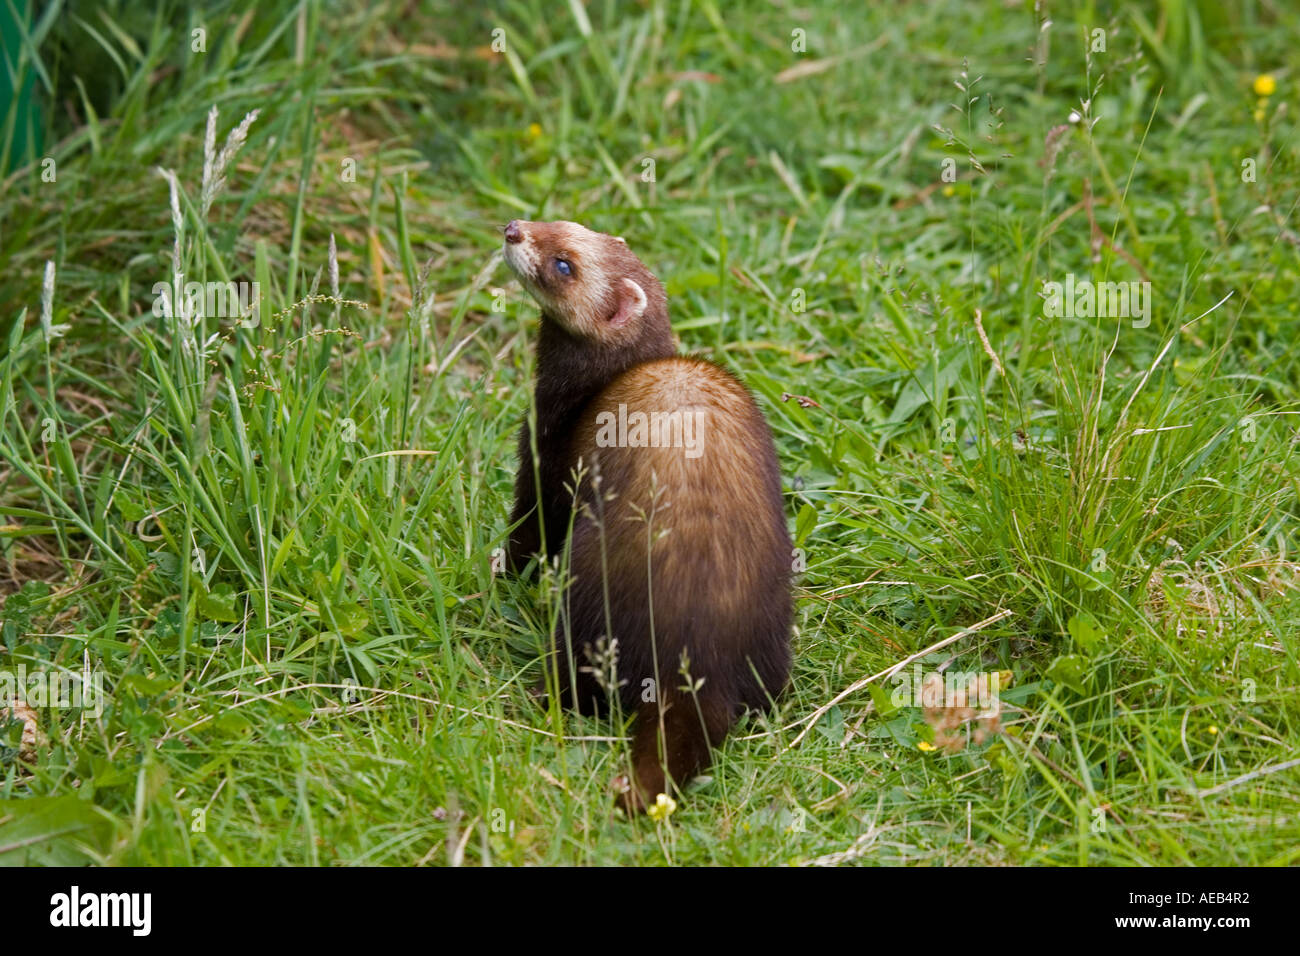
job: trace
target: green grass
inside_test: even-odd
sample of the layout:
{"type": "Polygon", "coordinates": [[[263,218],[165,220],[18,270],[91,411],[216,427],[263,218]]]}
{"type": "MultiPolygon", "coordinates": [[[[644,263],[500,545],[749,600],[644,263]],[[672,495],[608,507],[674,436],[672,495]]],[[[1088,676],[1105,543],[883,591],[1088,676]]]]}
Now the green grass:
{"type": "Polygon", "coordinates": [[[1300,860],[1300,599],[1295,529],[1300,488],[1296,190],[1300,182],[1292,62],[1300,19],[1281,4],[1188,2],[1060,8],[1044,30],[1028,4],[783,5],[694,2],[365,5],[203,3],[155,13],[110,1],[56,13],[34,36],[55,182],[42,181],[42,156],[16,156],[0,200],[0,538],[4,600],[0,670],[103,670],[104,712],[38,708],[44,740],[32,764],[18,760],[20,723],[0,739],[0,861],[124,864],[770,864],[847,858],[882,864],[1262,865],[1300,860]],[[775,713],[743,724],[666,821],[615,817],[608,782],[627,765],[622,725],[539,710],[530,700],[557,593],[492,574],[510,503],[515,429],[529,402],[537,310],[494,257],[501,224],[514,217],[574,219],[621,236],[665,282],[683,349],[725,362],[751,386],[774,429],[804,571],[798,578],[794,681],[775,713]],[[998,735],[950,753],[883,679],[810,718],[845,688],[1005,609],[1010,614],[922,659],[925,670],[1010,671],[998,735]],[[261,322],[155,316],[153,284],[171,282],[174,254],[187,280],[259,282],[261,322]],[[1151,282],[1151,321],[1046,316],[1041,288],[1064,278],[1151,282]],[[215,104],[217,151],[246,112],[261,110],[208,207],[202,194],[205,126],[215,104]],[[47,324],[41,320],[45,263],[57,266],[47,324]],[[1274,73],[1278,90],[1262,100],[1251,89],[1257,73],[1274,73]],[[179,231],[160,168],[176,172],[179,231]],[[1094,28],[1106,28],[1106,52],[1085,53],[1094,28]]]}

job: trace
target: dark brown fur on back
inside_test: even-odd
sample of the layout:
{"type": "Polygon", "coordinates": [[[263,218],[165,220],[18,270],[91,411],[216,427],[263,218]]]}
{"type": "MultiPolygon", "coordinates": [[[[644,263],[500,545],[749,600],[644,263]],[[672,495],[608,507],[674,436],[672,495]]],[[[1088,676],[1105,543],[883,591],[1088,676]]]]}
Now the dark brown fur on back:
{"type": "Polygon", "coordinates": [[[522,431],[509,557],[516,570],[534,553],[562,554],[571,518],[570,582],[556,635],[552,672],[563,703],[591,713],[608,703],[605,690],[589,670],[596,647],[616,640],[618,692],[623,709],[635,712],[632,781],[623,803],[641,809],[673,782],[682,786],[705,766],[741,712],[765,708],[787,683],[789,666],[791,543],[786,526],[779,468],[768,426],[746,389],[729,373],[710,362],[675,356],[662,287],[620,241],[567,224],[523,223],[532,258],[511,262],[543,307],[536,392],[538,472],[533,471],[533,440],[526,423],[522,431]],[[611,444],[611,422],[636,419],[636,413],[694,423],[695,448],[680,440],[646,444],[630,429],[611,444]],[[537,276],[557,257],[565,257],[579,281],[598,276],[615,291],[608,297],[575,284],[570,300],[562,276],[537,276]],[[644,296],[643,311],[617,329],[600,324],[620,309],[620,282],[630,277],[644,296]],[[590,304],[571,310],[572,300],[590,304]]]}

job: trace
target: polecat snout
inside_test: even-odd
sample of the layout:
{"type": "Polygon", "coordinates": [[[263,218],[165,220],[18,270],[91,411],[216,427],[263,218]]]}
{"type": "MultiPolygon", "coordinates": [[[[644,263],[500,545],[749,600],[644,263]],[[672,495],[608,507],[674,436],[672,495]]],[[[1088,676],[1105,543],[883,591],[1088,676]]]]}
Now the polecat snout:
{"type": "Polygon", "coordinates": [[[743,710],[765,708],[786,685],[790,664],[792,546],[786,524],[778,463],[768,425],[747,390],[730,373],[707,361],[676,356],[663,287],[621,240],[570,222],[513,222],[505,227],[504,259],[542,308],[535,395],[536,443],[526,420],[521,432],[508,561],[518,571],[532,554],[561,555],[569,530],[569,582],[554,639],[554,674],[562,701],[588,713],[603,707],[609,687],[616,686],[624,709],[635,711],[632,784],[621,798],[629,810],[643,809],[668,787],[666,776],[680,787],[710,763],[710,747],[718,746],[743,710]],[[608,678],[610,647],[616,651],[616,678],[608,678]]]}

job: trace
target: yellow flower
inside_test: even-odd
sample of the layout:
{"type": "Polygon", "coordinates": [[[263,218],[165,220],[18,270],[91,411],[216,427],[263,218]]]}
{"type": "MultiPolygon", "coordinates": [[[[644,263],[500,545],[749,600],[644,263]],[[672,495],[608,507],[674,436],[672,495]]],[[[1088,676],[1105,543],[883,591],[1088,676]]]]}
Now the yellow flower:
{"type": "Polygon", "coordinates": [[[937,748],[932,744],[925,741],[920,741],[916,747],[923,752],[928,752],[935,751],[937,748]]]}
{"type": "Polygon", "coordinates": [[[954,195],[956,191],[954,185],[945,185],[942,190],[942,195],[946,197],[950,197],[954,195]]]}
{"type": "Polygon", "coordinates": [[[1208,728],[1211,735],[1217,735],[1219,731],[1216,725],[1212,725],[1208,728]]]}
{"type": "Polygon", "coordinates": [[[537,123],[535,122],[530,124],[527,130],[528,137],[533,140],[538,139],[542,134],[542,127],[537,123]]]}
{"type": "Polygon", "coordinates": [[[1269,74],[1260,74],[1255,79],[1253,85],[1253,89],[1256,95],[1262,97],[1267,97],[1272,95],[1276,90],[1277,86],[1275,78],[1269,74]]]}
{"type": "Polygon", "coordinates": [[[677,806],[676,802],[665,793],[659,793],[654,804],[646,810],[648,815],[657,822],[661,822],[666,819],[676,810],[677,806]]]}

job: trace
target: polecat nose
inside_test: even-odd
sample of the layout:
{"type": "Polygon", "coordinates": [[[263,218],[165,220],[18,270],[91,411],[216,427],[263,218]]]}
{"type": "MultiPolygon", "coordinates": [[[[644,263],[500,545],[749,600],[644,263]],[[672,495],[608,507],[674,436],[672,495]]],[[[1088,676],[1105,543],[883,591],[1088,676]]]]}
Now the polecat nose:
{"type": "Polygon", "coordinates": [[[517,244],[523,241],[524,235],[519,220],[516,219],[507,224],[504,230],[504,235],[507,242],[513,244],[517,244]]]}

